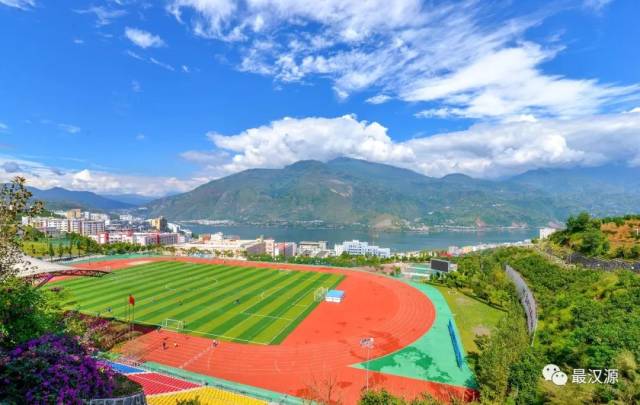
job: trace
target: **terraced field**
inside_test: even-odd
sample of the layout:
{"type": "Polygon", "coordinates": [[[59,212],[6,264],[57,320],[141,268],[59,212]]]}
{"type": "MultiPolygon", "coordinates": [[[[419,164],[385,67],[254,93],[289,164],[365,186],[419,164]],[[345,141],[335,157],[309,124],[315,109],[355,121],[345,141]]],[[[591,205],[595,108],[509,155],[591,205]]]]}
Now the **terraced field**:
{"type": "Polygon", "coordinates": [[[344,276],[335,274],[220,265],[179,262],[151,262],[116,271],[102,277],[87,277],[63,280],[49,285],[63,288],[65,307],[88,314],[125,320],[129,312],[128,298],[131,293],[135,298],[135,324],[162,325],[170,318],[169,325],[185,333],[238,342],[264,344],[279,344],[318,304],[314,293],[321,287],[332,288],[338,285],[344,276]]]}

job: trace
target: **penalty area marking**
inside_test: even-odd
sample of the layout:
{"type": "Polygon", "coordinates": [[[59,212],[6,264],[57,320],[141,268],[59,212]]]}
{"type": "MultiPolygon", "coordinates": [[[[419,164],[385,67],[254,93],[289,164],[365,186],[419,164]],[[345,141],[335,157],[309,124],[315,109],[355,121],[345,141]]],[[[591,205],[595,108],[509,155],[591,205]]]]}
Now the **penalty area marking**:
{"type": "MultiPolygon", "coordinates": [[[[304,314],[305,314],[306,310],[303,310],[290,322],[287,324],[275,335],[274,336],[269,343],[270,344],[280,336],[292,323],[297,322],[300,317],[304,314]]],[[[298,302],[310,295],[308,294],[301,297],[297,300],[296,300],[292,306],[303,306],[306,308],[305,309],[313,306],[318,303],[314,299],[310,304],[306,305],[302,304],[298,304],[298,302]]]]}
{"type": "Polygon", "coordinates": [[[292,319],[282,317],[266,315],[262,315],[257,313],[241,312],[240,314],[251,316],[266,318],[275,319],[279,320],[292,321],[292,319]]]}

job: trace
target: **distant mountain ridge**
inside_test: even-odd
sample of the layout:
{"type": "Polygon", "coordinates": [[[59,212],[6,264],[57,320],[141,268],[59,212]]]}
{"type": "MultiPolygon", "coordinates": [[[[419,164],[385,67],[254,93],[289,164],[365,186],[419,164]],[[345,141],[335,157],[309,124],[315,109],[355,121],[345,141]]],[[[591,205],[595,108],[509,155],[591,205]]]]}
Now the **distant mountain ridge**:
{"type": "Polygon", "coordinates": [[[428,177],[406,169],[349,158],[338,158],[325,163],[317,161],[301,161],[280,169],[251,169],[212,181],[186,193],[156,200],[147,205],[150,215],[163,215],[173,220],[216,219],[250,223],[287,223],[317,221],[337,225],[362,225],[374,227],[392,228],[431,225],[473,226],[480,225],[513,226],[542,225],[565,218],[569,213],[565,207],[556,205],[552,196],[531,186],[514,182],[481,180],[458,174],[437,178],[428,177]]]}
{"type": "Polygon", "coordinates": [[[101,196],[95,193],[87,191],[78,191],[68,190],[60,187],[56,187],[49,189],[40,189],[33,187],[28,187],[28,190],[33,194],[31,199],[43,201],[47,209],[52,210],[78,208],[89,209],[104,211],[133,208],[135,205],[120,201],[115,200],[101,196]]]}
{"type": "Polygon", "coordinates": [[[613,216],[640,212],[640,167],[629,167],[622,165],[605,165],[597,167],[554,169],[541,169],[533,170],[511,178],[509,182],[523,186],[531,187],[553,196],[556,206],[573,213],[583,210],[590,212],[594,216],[613,216]]]}
{"type": "Polygon", "coordinates": [[[136,194],[98,194],[108,199],[136,206],[143,205],[148,203],[156,199],[158,197],[153,197],[140,195],[136,194]]]}
{"type": "Polygon", "coordinates": [[[619,215],[640,212],[640,168],[610,165],[595,168],[545,169],[534,170],[500,181],[475,179],[463,174],[450,174],[440,178],[428,177],[407,169],[349,158],[338,158],[325,163],[311,160],[297,162],[281,169],[251,169],[209,182],[191,191],[150,201],[148,197],[124,194],[100,195],[90,192],[54,188],[47,190],[31,189],[35,199],[46,201],[48,209],[65,209],[77,207],[102,211],[130,209],[142,204],[149,216],[162,215],[172,220],[212,219],[261,224],[323,223],[329,225],[359,225],[382,228],[407,228],[425,225],[474,226],[542,226],[552,223],[562,223],[569,215],[585,210],[596,216],[619,215]]]}

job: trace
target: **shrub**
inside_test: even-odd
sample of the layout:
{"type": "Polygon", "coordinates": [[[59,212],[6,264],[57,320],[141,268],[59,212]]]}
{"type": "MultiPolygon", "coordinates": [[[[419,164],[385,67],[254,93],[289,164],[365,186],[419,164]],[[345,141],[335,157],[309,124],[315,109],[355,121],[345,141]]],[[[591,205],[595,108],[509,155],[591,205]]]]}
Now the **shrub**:
{"type": "Polygon", "coordinates": [[[53,298],[52,293],[44,289],[36,288],[26,281],[13,277],[9,277],[0,284],[0,346],[9,349],[17,345],[40,336],[46,332],[61,332],[63,328],[58,302],[53,298]]]}
{"type": "Polygon", "coordinates": [[[77,338],[64,335],[47,334],[22,344],[0,357],[0,396],[10,403],[49,404],[83,404],[83,400],[111,396],[115,387],[115,373],[108,367],[97,362],[79,342],[77,338]]]}

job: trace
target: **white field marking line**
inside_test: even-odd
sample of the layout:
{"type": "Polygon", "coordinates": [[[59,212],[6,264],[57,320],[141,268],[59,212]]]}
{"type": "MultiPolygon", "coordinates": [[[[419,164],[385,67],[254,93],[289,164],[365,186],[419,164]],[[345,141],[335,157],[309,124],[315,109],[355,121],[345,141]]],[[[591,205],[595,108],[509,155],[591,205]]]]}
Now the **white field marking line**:
{"type": "MultiPolygon", "coordinates": [[[[272,339],[269,343],[270,344],[277,338],[279,337],[282,332],[294,322],[295,322],[306,312],[303,310],[290,322],[285,325],[272,339]]],[[[315,298],[310,304],[304,307],[308,308],[312,306],[316,303],[315,298]]],[[[304,298],[305,298],[310,295],[308,294],[301,297],[296,301],[294,305],[298,302],[304,298]]]]}
{"type": "Polygon", "coordinates": [[[182,284],[200,281],[203,282],[209,281],[213,283],[204,286],[194,287],[182,288],[178,287],[174,288],[171,288],[171,283],[165,284],[165,290],[168,290],[176,292],[188,292],[197,291],[210,288],[214,285],[218,283],[218,279],[216,278],[209,279],[205,278],[194,277],[190,277],[182,280],[182,284]]]}
{"type": "MultiPolygon", "coordinates": [[[[256,295],[250,298],[245,302],[239,305],[249,304],[246,309],[248,309],[254,305],[262,301],[263,299],[256,295]],[[254,299],[258,298],[258,301],[254,303],[254,299]]],[[[228,312],[221,309],[217,309],[217,310],[210,311],[210,313],[224,313],[228,312]]],[[[196,308],[206,308],[209,306],[205,305],[200,305],[196,308]]],[[[255,315],[252,313],[246,313],[243,311],[239,313],[244,313],[247,315],[255,315]]],[[[234,328],[238,325],[243,322],[243,321],[234,326],[234,328]]],[[[228,302],[230,303],[234,301],[233,299],[228,302]]],[[[285,287],[280,287],[280,289],[281,289],[285,287]]]]}
{"type": "Polygon", "coordinates": [[[250,316],[254,316],[259,317],[276,319],[280,319],[288,321],[291,321],[291,319],[287,318],[280,317],[276,316],[262,315],[256,313],[252,313],[243,312],[239,313],[242,314],[250,316]]]}
{"type": "MultiPolygon", "coordinates": [[[[204,332],[198,330],[186,329],[181,329],[179,333],[186,332],[195,334],[215,337],[229,340],[230,341],[241,341],[247,343],[263,345],[270,345],[268,343],[252,340],[243,339],[219,334],[215,334],[204,332]]],[[[151,323],[153,322],[136,321],[136,324],[153,326],[158,327],[163,327],[163,324],[151,323]]],[[[118,320],[125,321],[124,318],[113,317],[118,320]]],[[[90,311],[88,312],[82,312],[85,313],[91,313],[90,311]]]]}
{"type": "Polygon", "coordinates": [[[183,332],[187,332],[197,334],[216,337],[229,340],[232,341],[240,341],[248,343],[264,345],[268,345],[268,343],[261,342],[257,341],[238,338],[219,334],[215,334],[194,330],[186,329],[182,329],[183,332]]]}
{"type": "MultiPolygon", "coordinates": [[[[256,315],[258,315],[253,313],[249,313],[246,315],[251,315],[245,319],[244,319],[236,324],[230,329],[228,331],[235,329],[240,325],[247,321],[247,320],[251,319],[251,316],[256,315]]],[[[287,284],[279,288],[274,294],[281,290],[286,288],[290,288],[290,285],[287,284]]],[[[251,308],[252,306],[262,301],[263,300],[256,296],[255,298],[259,298],[258,302],[255,303],[255,304],[251,304],[247,309],[251,308]]],[[[251,300],[247,301],[251,303],[251,300]]]]}

